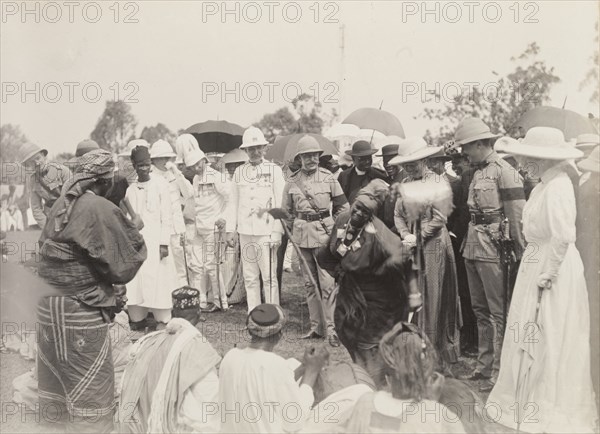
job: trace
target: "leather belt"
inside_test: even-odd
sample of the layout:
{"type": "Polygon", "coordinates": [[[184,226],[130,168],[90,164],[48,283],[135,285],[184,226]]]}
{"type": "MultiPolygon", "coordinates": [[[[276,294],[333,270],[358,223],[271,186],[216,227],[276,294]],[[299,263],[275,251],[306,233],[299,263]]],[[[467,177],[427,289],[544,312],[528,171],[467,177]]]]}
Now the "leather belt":
{"type": "Polygon", "coordinates": [[[324,219],[330,216],[330,212],[331,211],[328,210],[324,211],[319,212],[321,213],[307,212],[301,212],[297,213],[296,217],[299,219],[304,220],[310,222],[318,221],[322,219],[324,219]]]}
{"type": "Polygon", "coordinates": [[[470,213],[470,220],[473,225],[487,225],[495,223],[501,223],[503,219],[502,214],[498,213],[470,213]]]}

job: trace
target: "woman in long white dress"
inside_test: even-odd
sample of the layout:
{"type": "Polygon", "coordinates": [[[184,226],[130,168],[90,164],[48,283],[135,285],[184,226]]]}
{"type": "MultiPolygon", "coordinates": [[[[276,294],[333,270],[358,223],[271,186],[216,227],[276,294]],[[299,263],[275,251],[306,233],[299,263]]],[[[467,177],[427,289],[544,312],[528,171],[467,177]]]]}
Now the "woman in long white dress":
{"type": "Polygon", "coordinates": [[[581,152],[567,145],[560,130],[544,127],[536,127],[529,130],[522,142],[511,144],[506,152],[516,155],[520,165],[530,172],[536,171],[542,181],[533,190],[523,212],[523,231],[528,244],[520,266],[512,298],[504,341],[499,378],[487,401],[488,413],[497,414],[497,421],[506,426],[528,432],[594,432],[597,416],[591,380],[589,333],[590,329],[588,299],[581,258],[575,246],[576,234],[575,228],[576,208],[574,189],[568,176],[569,160],[580,157],[581,152]],[[523,379],[523,367],[519,364],[523,358],[530,358],[521,348],[529,348],[533,354],[527,383],[523,379]],[[540,292],[541,296],[537,322],[542,332],[533,327],[540,292]]]}
{"type": "Polygon", "coordinates": [[[171,234],[174,233],[172,221],[172,210],[170,194],[168,184],[162,177],[150,175],[150,155],[148,149],[143,146],[137,146],[132,152],[132,160],[138,176],[137,182],[131,183],[127,190],[126,196],[135,212],[142,219],[144,226],[140,231],[146,244],[148,253],[147,258],[132,281],[127,284],[128,311],[132,324],[132,329],[138,329],[143,327],[147,313],[152,312],[161,329],[171,318],[171,312],[172,304],[171,293],[180,286],[172,253],[169,249],[171,234]]]}

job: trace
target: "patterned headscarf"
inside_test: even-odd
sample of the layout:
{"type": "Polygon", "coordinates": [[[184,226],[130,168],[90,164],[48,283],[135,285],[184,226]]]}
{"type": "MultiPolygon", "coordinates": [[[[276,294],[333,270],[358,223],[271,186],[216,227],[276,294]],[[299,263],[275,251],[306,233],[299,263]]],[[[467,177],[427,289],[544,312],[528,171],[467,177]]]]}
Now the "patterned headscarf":
{"type": "Polygon", "coordinates": [[[79,158],[79,164],[73,177],[65,184],[64,190],[64,195],[60,197],[61,208],[57,213],[55,217],[55,231],[61,231],[68,222],[74,205],[79,197],[86,191],[99,179],[113,177],[115,164],[111,153],[103,149],[99,149],[88,152],[79,158]]]}
{"type": "Polygon", "coordinates": [[[384,202],[389,193],[389,185],[384,181],[380,179],[373,179],[369,184],[360,190],[355,198],[355,202],[359,202],[369,209],[374,215],[378,210],[379,208],[384,202]]]}
{"type": "Polygon", "coordinates": [[[279,305],[265,303],[258,306],[253,309],[248,316],[247,323],[248,332],[253,336],[262,338],[266,338],[274,335],[280,332],[284,327],[286,320],[285,313],[279,305]]]}

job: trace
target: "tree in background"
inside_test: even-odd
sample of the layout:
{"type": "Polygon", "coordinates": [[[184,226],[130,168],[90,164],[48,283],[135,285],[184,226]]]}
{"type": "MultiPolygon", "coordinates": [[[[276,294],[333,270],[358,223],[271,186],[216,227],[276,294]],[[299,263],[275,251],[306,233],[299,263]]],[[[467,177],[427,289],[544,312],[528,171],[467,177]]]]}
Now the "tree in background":
{"type": "Polygon", "coordinates": [[[322,105],[319,101],[315,101],[314,97],[308,94],[301,94],[291,102],[293,111],[288,107],[283,107],[272,113],[264,115],[262,119],[253,125],[262,130],[266,138],[269,142],[273,143],[276,137],[280,135],[286,135],[298,133],[321,133],[324,125],[329,126],[337,120],[338,115],[334,108],[330,113],[323,111],[322,105]]]}
{"type": "Polygon", "coordinates": [[[107,101],[105,109],[91,134],[91,139],[96,141],[101,148],[116,153],[118,153],[125,149],[128,142],[135,138],[135,132],[137,125],[137,121],[135,117],[131,112],[131,107],[125,102],[119,100],[117,101],[107,101]]]}
{"type": "Polygon", "coordinates": [[[155,142],[160,139],[166,140],[168,142],[173,146],[176,140],[177,135],[170,130],[167,126],[162,123],[158,123],[156,126],[144,127],[141,133],[140,138],[145,140],[151,145],[155,142]]]}
{"type": "MultiPolygon", "coordinates": [[[[440,121],[441,125],[438,131],[427,130],[425,137],[430,143],[442,144],[448,140],[452,139],[457,125],[464,117],[469,116],[479,117],[490,126],[491,130],[503,134],[510,134],[512,127],[522,114],[532,108],[546,103],[550,100],[549,93],[554,84],[560,82],[560,78],[554,74],[554,68],[547,66],[545,62],[537,58],[541,48],[534,42],[528,45],[526,49],[520,56],[511,58],[512,62],[516,64],[516,69],[493,84],[489,84],[484,94],[484,86],[480,87],[474,86],[463,91],[450,102],[445,102],[443,107],[426,107],[418,117],[440,121]]],[[[439,93],[433,93],[433,99],[440,101],[445,101],[439,93]]]]}
{"type": "Polygon", "coordinates": [[[20,154],[22,145],[29,141],[18,125],[5,124],[0,127],[0,183],[22,183],[21,172],[17,165],[20,161],[20,154]]]}
{"type": "MultiPolygon", "coordinates": [[[[592,91],[590,98],[590,102],[600,102],[600,96],[599,92],[600,82],[600,66],[599,51],[600,50],[596,49],[590,59],[592,62],[592,66],[581,83],[580,86],[580,90],[591,85],[592,91]]],[[[595,32],[596,30],[595,39],[596,47],[598,47],[599,39],[599,25],[598,20],[595,25],[595,32]]]]}
{"type": "Polygon", "coordinates": [[[254,125],[262,130],[267,141],[273,143],[276,137],[280,135],[284,135],[293,134],[297,128],[297,121],[288,107],[283,107],[272,113],[265,114],[260,121],[254,124],[254,125]]]}

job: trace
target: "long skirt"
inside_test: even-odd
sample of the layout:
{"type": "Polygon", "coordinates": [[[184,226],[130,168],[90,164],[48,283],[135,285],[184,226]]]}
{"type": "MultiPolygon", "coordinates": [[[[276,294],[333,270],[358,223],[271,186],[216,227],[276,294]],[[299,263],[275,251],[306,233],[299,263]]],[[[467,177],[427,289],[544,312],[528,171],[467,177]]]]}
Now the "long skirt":
{"type": "Polygon", "coordinates": [[[457,276],[454,253],[449,235],[446,228],[441,228],[437,235],[427,241],[424,246],[425,276],[425,289],[421,288],[424,303],[422,311],[418,315],[418,325],[424,331],[435,346],[443,361],[447,363],[456,363],[460,354],[460,329],[462,321],[458,291],[457,276]]]}
{"type": "Polygon", "coordinates": [[[69,422],[66,427],[77,431],[110,432],[113,428],[113,413],[115,404],[114,387],[114,371],[109,326],[100,309],[86,306],[73,297],[52,296],[41,299],[38,305],[38,382],[40,408],[47,422],[61,423],[69,422]]]}
{"type": "Polygon", "coordinates": [[[539,249],[533,259],[526,260],[526,254],[521,263],[510,307],[504,339],[499,378],[487,401],[486,407],[498,415],[498,422],[513,429],[517,429],[517,421],[521,421],[520,430],[527,432],[593,432],[597,415],[591,380],[589,332],[590,328],[588,298],[581,259],[575,245],[570,245],[559,270],[557,278],[551,289],[543,291],[538,317],[539,332],[533,327],[538,297],[537,279],[544,269],[551,247],[547,241],[538,241],[529,243],[539,249]],[[532,359],[529,371],[530,378],[523,377],[523,357],[532,359]],[[530,348],[533,355],[523,354],[522,348],[530,348]],[[526,390],[521,388],[526,380],[527,384],[526,390]]]}

